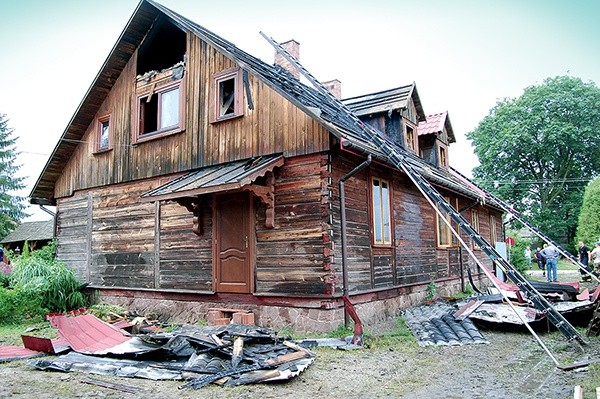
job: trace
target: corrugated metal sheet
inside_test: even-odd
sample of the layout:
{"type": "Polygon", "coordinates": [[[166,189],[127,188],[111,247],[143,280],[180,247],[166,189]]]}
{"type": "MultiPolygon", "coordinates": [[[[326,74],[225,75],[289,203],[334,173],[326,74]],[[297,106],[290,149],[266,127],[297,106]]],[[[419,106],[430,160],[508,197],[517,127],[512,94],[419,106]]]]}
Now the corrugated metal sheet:
{"type": "Polygon", "coordinates": [[[90,314],[85,314],[78,316],[52,315],[48,317],[49,322],[58,330],[59,335],[67,341],[73,350],[83,353],[94,353],[105,352],[109,349],[132,339],[121,331],[90,314]]]}
{"type": "Polygon", "coordinates": [[[0,363],[5,362],[16,360],[31,358],[45,355],[44,353],[24,348],[23,346],[0,346],[0,363]]]}
{"type": "Polygon", "coordinates": [[[251,183],[261,176],[279,166],[283,165],[284,160],[282,155],[276,154],[274,155],[260,157],[224,164],[202,168],[189,173],[143,194],[141,197],[148,200],[163,200],[203,194],[240,188],[251,183]]]}

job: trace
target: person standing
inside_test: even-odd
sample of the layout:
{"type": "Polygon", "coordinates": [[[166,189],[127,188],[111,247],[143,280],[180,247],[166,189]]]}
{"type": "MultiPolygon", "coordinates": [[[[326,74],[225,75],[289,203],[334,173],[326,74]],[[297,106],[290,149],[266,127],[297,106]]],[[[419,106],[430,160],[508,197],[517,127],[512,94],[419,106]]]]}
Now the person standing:
{"type": "Polygon", "coordinates": [[[543,275],[544,277],[546,276],[545,267],[545,259],[541,252],[541,248],[538,246],[534,254],[534,258],[536,261],[539,268],[539,269],[543,271],[543,275]]]}
{"type": "Polygon", "coordinates": [[[531,268],[532,261],[531,256],[531,250],[529,246],[528,245],[525,249],[524,254],[527,265],[530,270],[531,268]]]}
{"type": "MultiPolygon", "coordinates": [[[[589,250],[582,241],[579,241],[578,246],[579,246],[578,251],[578,260],[585,268],[588,272],[592,271],[589,266],[589,250]]],[[[584,270],[580,268],[580,272],[584,280],[590,279],[589,275],[585,273],[585,271],[584,270]]]]}
{"type": "Polygon", "coordinates": [[[546,261],[546,265],[547,279],[548,282],[558,282],[557,273],[557,264],[559,256],[560,255],[556,247],[552,245],[548,245],[544,244],[544,248],[540,253],[545,257],[546,261]]]}

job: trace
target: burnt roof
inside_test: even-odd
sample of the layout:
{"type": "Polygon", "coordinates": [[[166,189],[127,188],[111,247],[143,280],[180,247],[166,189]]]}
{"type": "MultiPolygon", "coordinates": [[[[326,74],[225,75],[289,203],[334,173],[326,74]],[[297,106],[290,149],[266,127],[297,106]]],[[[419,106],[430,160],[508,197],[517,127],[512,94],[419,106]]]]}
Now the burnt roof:
{"type": "MultiPolygon", "coordinates": [[[[30,195],[32,203],[53,202],[54,185],[64,166],[94,117],[96,112],[135,50],[151,27],[154,20],[162,15],[166,16],[179,28],[194,34],[214,47],[247,71],[304,111],[340,140],[343,147],[371,154],[383,161],[388,161],[381,149],[374,146],[368,136],[377,133],[372,129],[368,128],[353,115],[342,103],[331,96],[304,84],[278,65],[270,65],[240,49],[230,42],[173,11],[151,0],[141,0],[138,6],[78,108],[58,143],[30,195]]],[[[390,142],[390,144],[403,153],[413,165],[434,183],[475,198],[481,198],[480,193],[473,190],[447,171],[433,167],[415,155],[390,142]]],[[[400,98],[418,97],[414,83],[403,90],[396,89],[380,92],[377,98],[384,98],[383,92],[393,94],[400,98]]],[[[415,103],[421,111],[420,101],[415,103]]]]}
{"type": "Polygon", "coordinates": [[[341,100],[345,105],[357,115],[360,116],[388,112],[394,110],[407,108],[409,99],[412,99],[417,111],[417,121],[425,121],[426,118],[414,81],[412,84],[382,91],[348,98],[341,100]]]}

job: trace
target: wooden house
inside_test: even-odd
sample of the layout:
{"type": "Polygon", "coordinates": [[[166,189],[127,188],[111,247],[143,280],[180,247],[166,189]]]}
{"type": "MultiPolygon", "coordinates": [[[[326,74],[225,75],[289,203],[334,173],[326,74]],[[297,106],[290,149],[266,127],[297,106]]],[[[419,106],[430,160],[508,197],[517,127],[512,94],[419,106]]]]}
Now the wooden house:
{"type": "MultiPolygon", "coordinates": [[[[253,311],[259,324],[275,327],[292,324],[298,330],[327,330],[337,327],[344,318],[342,295],[347,294],[366,323],[398,313],[401,308],[423,301],[427,285],[434,281],[440,290],[459,289],[468,267],[477,279],[482,276],[410,180],[388,163],[381,151],[366,142],[345,114],[341,103],[300,82],[296,71],[281,63],[272,66],[242,51],[228,41],[151,0],[141,1],[65,130],[31,193],[31,203],[57,205],[58,256],[103,299],[143,312],[152,311],[190,322],[204,317],[210,307],[234,307],[253,311]]],[[[482,204],[483,194],[459,177],[446,164],[420,158],[433,148],[447,149],[453,137],[447,113],[441,131],[419,135],[419,125],[427,121],[414,83],[394,90],[344,100],[355,113],[410,152],[410,161],[493,243],[501,226],[499,209],[482,204]]],[[[298,52],[296,41],[285,43],[291,53],[298,52]]]]}

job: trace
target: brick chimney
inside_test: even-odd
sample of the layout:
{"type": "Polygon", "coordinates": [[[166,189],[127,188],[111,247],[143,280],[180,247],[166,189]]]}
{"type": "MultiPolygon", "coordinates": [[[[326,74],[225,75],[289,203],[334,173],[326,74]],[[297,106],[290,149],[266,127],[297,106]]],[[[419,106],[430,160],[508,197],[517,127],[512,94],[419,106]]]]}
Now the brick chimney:
{"type": "Polygon", "coordinates": [[[337,79],[336,79],[321,83],[325,86],[325,87],[333,96],[339,100],[341,100],[341,83],[342,82],[337,79]]]}
{"type": "MultiPolygon", "coordinates": [[[[300,72],[284,58],[285,57],[275,50],[275,57],[274,64],[282,67],[292,74],[296,79],[300,79],[300,72]]],[[[293,39],[292,39],[280,44],[292,57],[299,61],[299,48],[300,44],[293,39]]]]}

